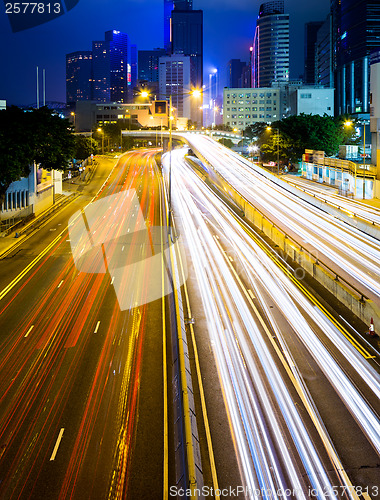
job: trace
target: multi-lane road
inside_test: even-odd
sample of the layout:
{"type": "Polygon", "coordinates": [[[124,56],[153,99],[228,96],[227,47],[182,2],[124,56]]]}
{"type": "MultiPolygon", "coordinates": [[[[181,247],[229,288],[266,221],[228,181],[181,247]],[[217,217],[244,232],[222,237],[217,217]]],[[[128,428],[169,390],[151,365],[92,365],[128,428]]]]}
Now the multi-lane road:
{"type": "MultiPolygon", "coordinates": [[[[378,463],[380,448],[379,404],[380,386],[378,358],[371,366],[363,352],[359,352],[342,334],[342,328],[294,276],[287,275],[261,240],[213,193],[184,160],[184,150],[173,153],[172,168],[174,209],[186,240],[197,281],[191,292],[201,295],[204,317],[196,332],[201,343],[208,343],[213,354],[244,486],[251,492],[261,491],[266,498],[280,497],[286,491],[294,491],[297,498],[307,498],[314,494],[320,497],[330,496],[335,491],[341,496],[359,493],[361,488],[376,498],[379,474],[378,463]],[[208,332],[207,340],[204,334],[205,326],[208,332]]],[[[228,153],[209,144],[202,151],[215,168],[225,164],[223,153],[228,158],[228,153]]],[[[239,173],[239,162],[231,160],[223,175],[234,178],[235,170],[239,173]]],[[[215,388],[206,383],[206,394],[211,402],[215,388]]],[[[245,193],[251,188],[250,177],[246,172],[245,193]]],[[[216,455],[217,468],[224,458],[216,455]]],[[[220,481],[224,487],[228,487],[221,476],[220,481]]],[[[201,140],[195,146],[201,148],[201,140]]]]}
{"type": "MultiPolygon", "coordinates": [[[[168,498],[175,495],[178,466],[174,459],[180,438],[174,419],[170,332],[171,312],[165,275],[167,271],[169,162],[166,155],[162,172],[154,162],[155,151],[139,150],[124,155],[119,161],[102,160],[93,179],[75,200],[24,239],[0,260],[0,499],[68,499],[168,498]]],[[[191,309],[187,330],[192,368],[206,496],[218,485],[228,499],[239,492],[239,498],[325,498],[333,496],[366,500],[378,498],[380,441],[380,358],[371,345],[351,337],[338,317],[327,310],[318,296],[297,279],[252,228],[211,190],[185,159],[185,149],[174,150],[171,162],[171,198],[176,230],[186,248],[189,272],[187,286],[191,309]]],[[[311,251],[317,253],[375,300],[380,300],[379,242],[291,196],[268,180],[250,164],[209,139],[191,135],[188,143],[208,162],[204,167],[216,170],[244,196],[311,251]]]]}
{"type": "MultiPolygon", "coordinates": [[[[102,160],[91,183],[83,189],[81,196],[1,259],[0,299],[0,499],[29,498],[41,500],[53,499],[160,498],[168,488],[170,444],[168,438],[165,323],[167,314],[165,298],[149,296],[149,256],[161,253],[160,240],[151,231],[152,225],[161,228],[165,239],[166,213],[161,176],[154,160],[154,152],[137,152],[122,157],[119,162],[102,160]],[[138,259],[147,260],[145,271],[132,266],[138,259]],[[144,234],[141,238],[129,238],[127,233],[144,234]],[[135,232],[142,229],[141,220],[146,221],[145,232],[135,232]],[[125,295],[119,281],[124,283],[125,295]]],[[[161,277],[160,262],[155,261],[161,277]]]]}

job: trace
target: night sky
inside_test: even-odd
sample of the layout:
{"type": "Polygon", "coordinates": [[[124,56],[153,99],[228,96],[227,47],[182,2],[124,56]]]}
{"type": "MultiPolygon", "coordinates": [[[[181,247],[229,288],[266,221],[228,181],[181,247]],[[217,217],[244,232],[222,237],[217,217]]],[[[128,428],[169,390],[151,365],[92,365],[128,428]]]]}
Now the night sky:
{"type": "MultiPolygon", "coordinates": [[[[65,54],[78,50],[91,50],[91,40],[103,40],[105,30],[117,29],[127,33],[132,43],[145,50],[163,46],[163,0],[80,0],[77,5],[60,17],[36,27],[13,33],[4,6],[0,17],[0,36],[1,40],[0,63],[0,99],[6,99],[8,104],[28,104],[36,102],[36,66],[46,69],[47,100],[65,102],[65,54]]],[[[226,63],[233,58],[248,61],[249,50],[253,37],[256,19],[261,0],[193,0],[193,8],[204,10],[204,82],[208,82],[207,74],[216,67],[220,75],[221,89],[225,84],[226,63]]],[[[330,0],[285,0],[285,11],[290,14],[290,76],[293,80],[303,73],[304,49],[304,23],[311,21],[324,20],[329,12],[330,0]]]]}

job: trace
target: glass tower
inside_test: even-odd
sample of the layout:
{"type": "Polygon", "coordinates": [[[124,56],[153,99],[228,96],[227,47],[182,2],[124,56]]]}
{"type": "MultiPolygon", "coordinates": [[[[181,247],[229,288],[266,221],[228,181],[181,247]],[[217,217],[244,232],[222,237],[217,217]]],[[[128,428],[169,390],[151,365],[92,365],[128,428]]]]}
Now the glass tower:
{"type": "Polygon", "coordinates": [[[369,113],[369,57],[371,52],[380,49],[380,0],[331,0],[332,27],[333,65],[336,93],[336,114],[352,113],[369,113]]]}
{"type": "Polygon", "coordinates": [[[253,54],[252,83],[252,87],[266,87],[270,86],[272,82],[288,82],[289,78],[289,15],[284,13],[284,0],[276,0],[261,4],[257,21],[254,39],[253,54]]]}

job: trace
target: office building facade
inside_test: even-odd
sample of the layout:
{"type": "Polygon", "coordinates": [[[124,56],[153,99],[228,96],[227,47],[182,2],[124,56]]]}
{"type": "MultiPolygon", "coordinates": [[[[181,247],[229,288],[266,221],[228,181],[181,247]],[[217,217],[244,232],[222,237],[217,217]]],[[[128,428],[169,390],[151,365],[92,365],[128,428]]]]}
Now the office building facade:
{"type": "Polygon", "coordinates": [[[332,45],[331,41],[332,31],[332,16],[329,14],[317,33],[315,48],[316,81],[316,84],[330,88],[334,88],[333,62],[332,45]]]}
{"type": "Polygon", "coordinates": [[[83,100],[92,100],[100,102],[128,102],[132,100],[132,89],[137,83],[137,47],[129,45],[128,35],[117,30],[113,30],[105,32],[105,40],[92,41],[92,51],[76,52],[66,55],[67,103],[83,100]]]}
{"type": "Polygon", "coordinates": [[[269,88],[252,88],[248,89],[236,88],[224,88],[223,95],[223,124],[240,130],[244,130],[248,126],[256,122],[261,122],[270,123],[280,119],[280,90],[275,88],[267,87],[269,88]]]}
{"type": "Polygon", "coordinates": [[[92,93],[92,51],[78,51],[66,55],[66,102],[69,103],[85,100],[90,100],[93,98],[92,93]]]}
{"type": "Polygon", "coordinates": [[[323,21],[317,21],[315,22],[309,22],[305,24],[305,36],[304,47],[305,51],[304,58],[304,83],[309,85],[313,85],[317,83],[316,73],[317,75],[316,66],[316,60],[315,56],[316,50],[317,35],[319,30],[323,24],[323,21]]]}
{"type": "Polygon", "coordinates": [[[243,70],[247,64],[239,59],[231,59],[227,64],[227,87],[232,88],[236,88],[240,87],[239,81],[241,81],[243,70]]]}
{"type": "Polygon", "coordinates": [[[284,0],[276,0],[261,4],[255,30],[253,49],[252,84],[253,87],[265,87],[270,86],[273,81],[282,82],[287,82],[289,79],[289,15],[284,12],[284,0]]]}
{"type": "Polygon", "coordinates": [[[175,10],[172,13],[172,53],[191,57],[191,83],[193,88],[202,89],[203,83],[203,11],[199,10],[175,10]]]}
{"type": "Polygon", "coordinates": [[[191,57],[178,54],[174,55],[161,57],[159,61],[159,93],[160,99],[164,99],[169,100],[170,96],[172,97],[172,105],[176,110],[177,116],[181,118],[185,117],[194,121],[198,120],[196,111],[192,105],[190,91],[191,93],[191,57]]]}
{"type": "Polygon", "coordinates": [[[92,41],[93,67],[93,100],[101,102],[109,102],[111,99],[110,59],[109,50],[109,42],[105,41],[92,41]]]}
{"type": "Polygon", "coordinates": [[[164,0],[164,46],[166,54],[169,55],[172,53],[171,38],[171,19],[173,9],[187,11],[192,10],[193,6],[192,0],[164,0]]]}
{"type": "Polygon", "coordinates": [[[156,48],[152,50],[138,50],[138,80],[146,82],[159,82],[159,58],[166,54],[165,49],[161,48],[156,48]]]}
{"type": "Polygon", "coordinates": [[[380,2],[376,0],[331,0],[333,60],[333,64],[336,92],[336,103],[335,111],[337,115],[346,113],[360,115],[369,115],[369,91],[370,57],[371,52],[380,49],[380,2]]]}

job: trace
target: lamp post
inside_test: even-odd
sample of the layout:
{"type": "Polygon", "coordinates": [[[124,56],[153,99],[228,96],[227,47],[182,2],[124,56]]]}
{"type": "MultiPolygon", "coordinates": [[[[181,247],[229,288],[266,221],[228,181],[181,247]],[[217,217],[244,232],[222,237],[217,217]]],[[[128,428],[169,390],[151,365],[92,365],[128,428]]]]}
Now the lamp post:
{"type": "Polygon", "coordinates": [[[100,128],[97,129],[97,130],[100,134],[101,132],[102,140],[102,155],[104,155],[104,131],[100,128]]]}
{"type": "MultiPolygon", "coordinates": [[[[276,128],[277,136],[277,173],[279,176],[280,171],[279,166],[279,128],[276,128]]],[[[273,127],[269,126],[267,128],[268,131],[271,131],[273,127]]]]}
{"type": "MultiPolygon", "coordinates": [[[[357,194],[357,166],[355,162],[354,177],[354,198],[357,194]]],[[[351,127],[353,124],[353,122],[349,120],[347,120],[344,122],[344,126],[347,127],[351,127]]],[[[342,169],[342,186],[343,184],[343,167],[342,169]]]]}
{"type": "Polygon", "coordinates": [[[70,115],[73,117],[74,131],[76,127],[76,116],[75,112],[71,112],[70,115]]]}
{"type": "Polygon", "coordinates": [[[363,122],[363,201],[365,198],[365,183],[366,165],[366,161],[365,134],[365,122],[363,122]]]}

